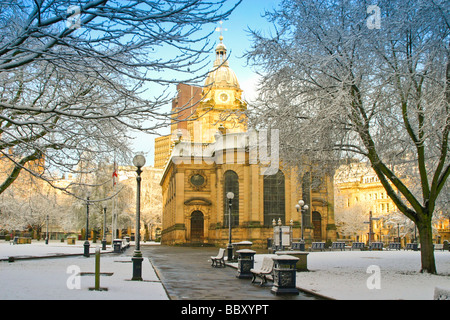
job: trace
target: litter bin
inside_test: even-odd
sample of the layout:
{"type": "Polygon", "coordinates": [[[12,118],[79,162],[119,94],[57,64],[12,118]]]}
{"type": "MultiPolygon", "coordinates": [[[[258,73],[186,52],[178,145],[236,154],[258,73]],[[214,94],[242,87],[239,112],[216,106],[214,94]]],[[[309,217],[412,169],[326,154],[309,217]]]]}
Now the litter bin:
{"type": "Polygon", "coordinates": [[[307,266],[307,257],[309,253],[301,251],[277,251],[276,254],[279,255],[287,255],[295,257],[299,259],[297,263],[296,264],[296,270],[297,272],[301,272],[308,271],[307,266]]]}
{"type": "Polygon", "coordinates": [[[233,251],[233,260],[237,260],[238,258],[238,256],[237,251],[239,250],[246,249],[250,249],[252,245],[252,242],[248,241],[240,241],[242,242],[232,243],[233,251]]]}
{"type": "Polygon", "coordinates": [[[75,237],[68,237],[67,240],[67,244],[70,245],[75,245],[76,239],[75,237]]]}
{"type": "Polygon", "coordinates": [[[116,253],[121,253],[122,245],[122,240],[120,239],[114,239],[113,242],[113,252],[116,253]]]}
{"type": "Polygon", "coordinates": [[[236,277],[240,279],[248,279],[252,278],[252,274],[250,271],[254,266],[254,256],[257,252],[249,249],[241,249],[236,252],[238,255],[238,266],[237,273],[236,277]]]}
{"type": "Polygon", "coordinates": [[[276,295],[285,294],[300,294],[296,286],[296,264],[299,259],[295,257],[287,255],[281,255],[271,258],[274,260],[273,279],[273,287],[271,288],[271,292],[276,295]]]}

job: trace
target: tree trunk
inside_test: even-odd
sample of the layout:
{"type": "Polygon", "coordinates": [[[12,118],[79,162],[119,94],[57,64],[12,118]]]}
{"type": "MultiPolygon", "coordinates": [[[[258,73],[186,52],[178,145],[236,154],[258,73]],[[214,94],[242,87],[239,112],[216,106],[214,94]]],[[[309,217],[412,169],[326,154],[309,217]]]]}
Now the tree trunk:
{"type": "Polygon", "coordinates": [[[419,233],[420,238],[421,256],[421,272],[424,273],[436,274],[437,273],[435,261],[434,250],[432,236],[432,231],[431,220],[426,222],[419,222],[417,225],[419,233]]]}

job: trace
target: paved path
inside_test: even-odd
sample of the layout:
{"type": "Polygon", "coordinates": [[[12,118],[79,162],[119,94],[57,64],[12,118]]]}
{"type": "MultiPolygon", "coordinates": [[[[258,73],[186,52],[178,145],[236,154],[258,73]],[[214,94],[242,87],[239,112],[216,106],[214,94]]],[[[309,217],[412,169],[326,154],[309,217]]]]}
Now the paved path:
{"type": "MultiPolygon", "coordinates": [[[[218,248],[171,247],[165,246],[141,246],[142,255],[149,258],[160,277],[171,299],[176,300],[182,300],[186,299],[193,300],[277,300],[281,299],[298,300],[314,300],[318,298],[302,292],[298,295],[294,295],[276,296],[270,292],[271,284],[261,287],[257,283],[252,284],[250,279],[240,279],[236,278],[236,270],[230,267],[222,268],[215,268],[211,267],[209,259],[217,254],[218,248]]],[[[132,256],[133,250],[128,250],[127,254],[132,256]]]]}

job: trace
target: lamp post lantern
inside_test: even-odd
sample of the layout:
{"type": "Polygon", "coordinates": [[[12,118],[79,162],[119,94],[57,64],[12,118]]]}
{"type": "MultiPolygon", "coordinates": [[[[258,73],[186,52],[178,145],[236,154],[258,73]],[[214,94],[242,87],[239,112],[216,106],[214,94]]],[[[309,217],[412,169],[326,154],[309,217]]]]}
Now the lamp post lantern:
{"type": "Polygon", "coordinates": [[[138,153],[133,159],[133,163],[137,168],[136,173],[137,171],[137,182],[136,205],[136,219],[135,242],[135,250],[132,258],[133,264],[133,275],[132,280],[142,281],[142,260],[143,262],[142,254],[140,250],[140,203],[141,175],[142,171],[141,169],[145,164],[146,161],[144,156],[138,153]]]}
{"type": "Polygon", "coordinates": [[[234,193],[232,192],[228,192],[227,195],[229,209],[228,207],[229,219],[228,220],[229,228],[229,240],[227,248],[228,254],[228,261],[231,261],[233,257],[232,239],[231,222],[231,215],[232,201],[234,197],[234,193]]]}

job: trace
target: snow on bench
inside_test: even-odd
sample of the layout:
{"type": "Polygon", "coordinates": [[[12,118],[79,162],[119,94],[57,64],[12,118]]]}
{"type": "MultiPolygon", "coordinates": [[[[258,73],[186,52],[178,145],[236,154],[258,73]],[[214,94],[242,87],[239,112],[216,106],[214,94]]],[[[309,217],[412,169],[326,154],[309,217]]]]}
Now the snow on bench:
{"type": "Polygon", "coordinates": [[[260,286],[261,286],[268,281],[267,280],[266,276],[272,274],[273,270],[274,262],[271,257],[264,257],[263,260],[261,267],[257,269],[253,268],[249,270],[252,274],[252,283],[254,283],[256,279],[257,276],[261,278],[261,281],[260,286]]]}
{"type": "Polygon", "coordinates": [[[211,256],[212,263],[211,266],[216,267],[225,267],[224,257],[225,251],[225,249],[224,248],[220,248],[217,256],[211,256]]]}

